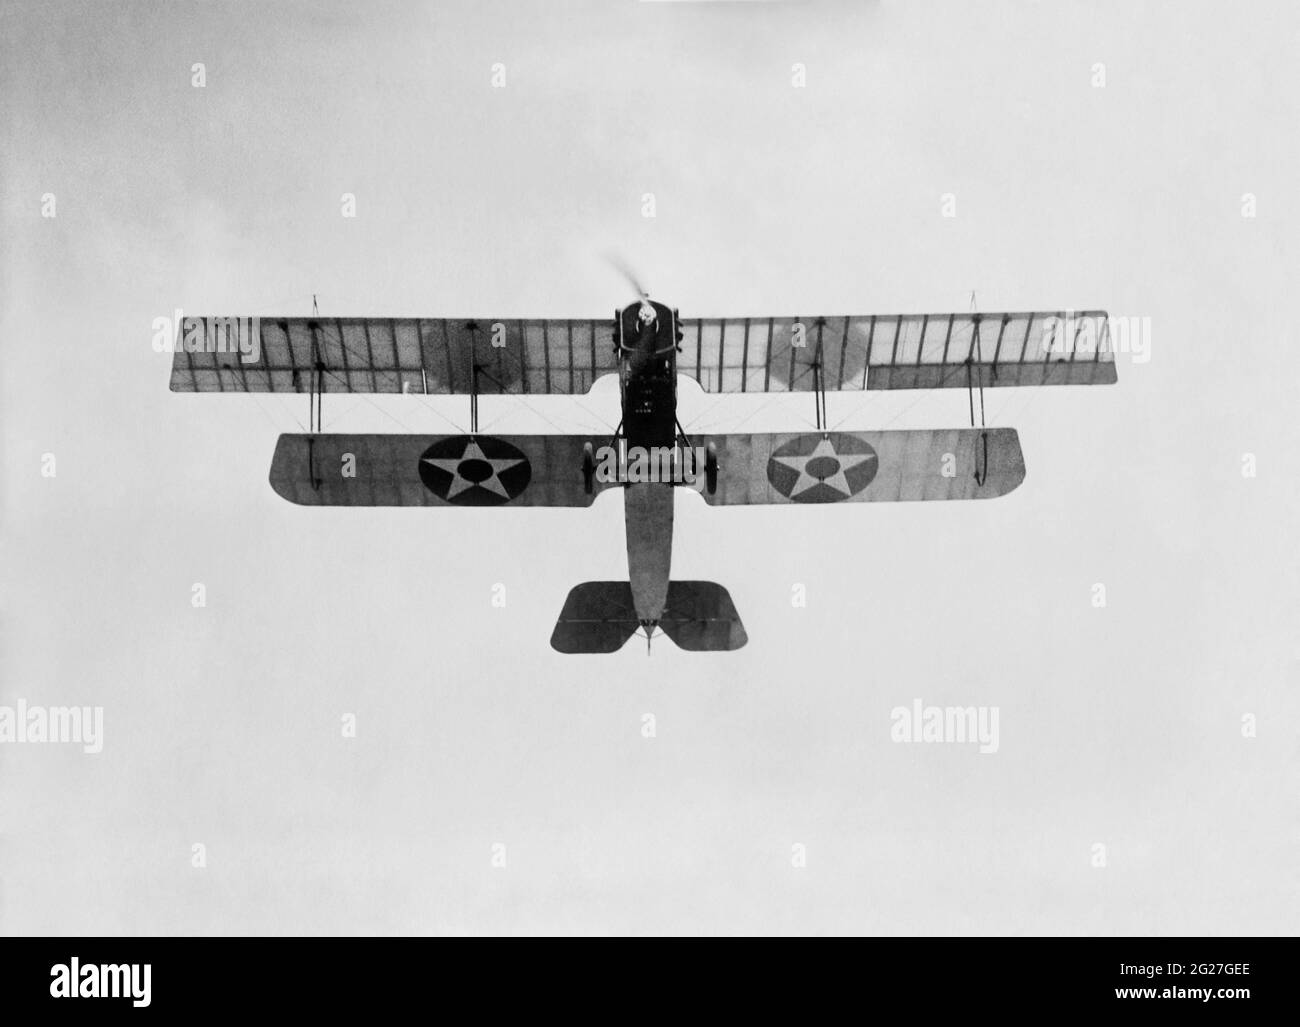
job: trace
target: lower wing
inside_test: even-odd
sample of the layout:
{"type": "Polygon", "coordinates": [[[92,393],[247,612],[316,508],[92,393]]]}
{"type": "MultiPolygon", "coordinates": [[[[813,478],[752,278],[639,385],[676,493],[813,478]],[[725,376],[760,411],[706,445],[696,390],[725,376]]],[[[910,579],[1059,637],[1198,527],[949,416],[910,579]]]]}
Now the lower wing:
{"type": "Polygon", "coordinates": [[[607,437],[568,435],[465,435],[443,436],[385,434],[280,435],[270,471],[270,484],[281,497],[302,505],[347,506],[531,506],[586,507],[609,485],[587,458],[609,441],[607,437]]]}
{"type": "MultiPolygon", "coordinates": [[[[587,507],[605,489],[622,486],[621,477],[606,468],[607,437],[574,435],[285,435],[279,437],[270,472],[271,485],[281,497],[305,506],[528,506],[587,507]]],[[[701,469],[694,475],[696,486],[710,505],[981,499],[1006,495],[1022,482],[1026,471],[1016,431],[1008,428],[709,435],[691,440],[702,456],[677,461],[673,466],[701,469]]]]}
{"type": "Polygon", "coordinates": [[[694,438],[691,443],[707,452],[706,467],[716,466],[716,480],[700,490],[710,505],[984,499],[1007,495],[1024,480],[1025,466],[1016,431],[1009,428],[710,435],[694,438]]]}

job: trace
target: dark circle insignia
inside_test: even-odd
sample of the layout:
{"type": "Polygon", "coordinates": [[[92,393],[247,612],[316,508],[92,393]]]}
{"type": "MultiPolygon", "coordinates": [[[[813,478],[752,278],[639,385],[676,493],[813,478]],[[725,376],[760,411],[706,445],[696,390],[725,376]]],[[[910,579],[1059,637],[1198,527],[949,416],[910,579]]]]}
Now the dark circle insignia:
{"type": "Polygon", "coordinates": [[[858,436],[843,432],[798,436],[780,445],[769,459],[767,473],[772,486],[785,497],[795,502],[821,503],[842,501],[856,495],[865,489],[875,477],[879,464],[877,453],[871,445],[858,436]]]}
{"type": "Polygon", "coordinates": [[[524,453],[512,444],[501,439],[480,435],[476,436],[455,436],[439,439],[423,452],[417,465],[423,484],[441,499],[451,504],[473,506],[489,506],[507,503],[519,496],[528,486],[531,476],[531,467],[524,453]]]}

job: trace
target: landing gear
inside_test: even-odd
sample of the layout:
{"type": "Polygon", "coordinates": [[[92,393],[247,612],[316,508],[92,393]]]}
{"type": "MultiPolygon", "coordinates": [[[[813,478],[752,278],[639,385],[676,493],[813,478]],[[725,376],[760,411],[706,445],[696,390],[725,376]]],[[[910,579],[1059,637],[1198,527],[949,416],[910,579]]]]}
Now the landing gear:
{"type": "MultiPolygon", "coordinates": [[[[705,480],[705,485],[709,494],[713,495],[716,491],[718,471],[717,452],[716,442],[709,442],[705,448],[704,470],[705,480]]],[[[688,466],[693,476],[699,474],[700,469],[696,460],[696,451],[693,447],[690,439],[678,419],[676,425],[678,435],[677,442],[678,452],[686,459],[686,454],[690,454],[688,466]]],[[[689,480],[699,481],[696,477],[689,480]]]]}

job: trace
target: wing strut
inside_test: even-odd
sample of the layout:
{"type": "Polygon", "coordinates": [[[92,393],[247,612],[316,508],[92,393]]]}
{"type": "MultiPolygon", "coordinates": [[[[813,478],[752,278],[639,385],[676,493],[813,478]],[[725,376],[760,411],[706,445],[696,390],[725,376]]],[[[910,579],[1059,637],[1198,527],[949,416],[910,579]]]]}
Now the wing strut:
{"type": "Polygon", "coordinates": [[[816,428],[820,431],[826,430],[827,426],[825,381],[824,381],[822,365],[820,360],[812,365],[814,380],[814,392],[816,407],[816,428]]]}
{"type": "Polygon", "coordinates": [[[472,368],[472,381],[470,406],[471,428],[471,436],[478,435],[478,383],[479,367],[476,361],[472,368]]]}
{"type": "Polygon", "coordinates": [[[311,367],[309,378],[309,434],[307,440],[308,480],[313,491],[319,491],[322,481],[317,472],[317,464],[315,452],[315,435],[323,431],[323,400],[325,367],[320,355],[319,332],[317,295],[313,294],[313,318],[309,324],[312,343],[311,367]]]}
{"type": "Polygon", "coordinates": [[[323,400],[325,367],[320,353],[318,311],[317,297],[313,293],[313,319],[309,322],[312,344],[311,366],[309,380],[309,431],[314,434],[322,431],[323,413],[323,400]]]}
{"type": "Polygon", "coordinates": [[[476,435],[478,431],[478,414],[479,380],[480,375],[497,386],[502,394],[507,391],[503,384],[476,362],[472,366],[470,403],[471,423],[471,435],[476,435]]]}
{"type": "Polygon", "coordinates": [[[977,451],[974,477],[977,485],[982,486],[987,479],[988,467],[988,433],[986,429],[984,395],[982,376],[982,356],[980,338],[980,330],[981,316],[977,313],[972,315],[973,323],[973,346],[966,360],[971,427],[975,428],[975,414],[974,399],[976,386],[974,379],[978,379],[982,459],[979,451],[977,451]],[[972,376],[972,361],[974,361],[974,376],[972,376]]]}
{"type": "Polygon", "coordinates": [[[314,434],[322,431],[323,413],[323,400],[325,367],[321,358],[318,335],[319,323],[313,320],[310,324],[312,343],[312,353],[309,380],[309,431],[314,434]]]}
{"type": "Polygon", "coordinates": [[[826,322],[825,317],[819,317],[816,322],[818,331],[816,356],[812,367],[814,382],[814,391],[816,407],[816,428],[823,431],[827,428],[826,403],[826,394],[823,361],[824,357],[823,344],[823,333],[826,322]]]}

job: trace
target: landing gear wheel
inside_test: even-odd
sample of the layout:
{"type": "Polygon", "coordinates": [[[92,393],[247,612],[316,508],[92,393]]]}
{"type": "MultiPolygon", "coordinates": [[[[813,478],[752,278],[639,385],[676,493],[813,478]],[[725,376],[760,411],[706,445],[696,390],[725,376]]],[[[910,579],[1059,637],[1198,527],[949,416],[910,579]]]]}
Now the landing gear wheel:
{"type": "Polygon", "coordinates": [[[716,492],[718,471],[716,443],[709,442],[706,449],[705,469],[706,487],[708,492],[711,496],[716,492]]]}

